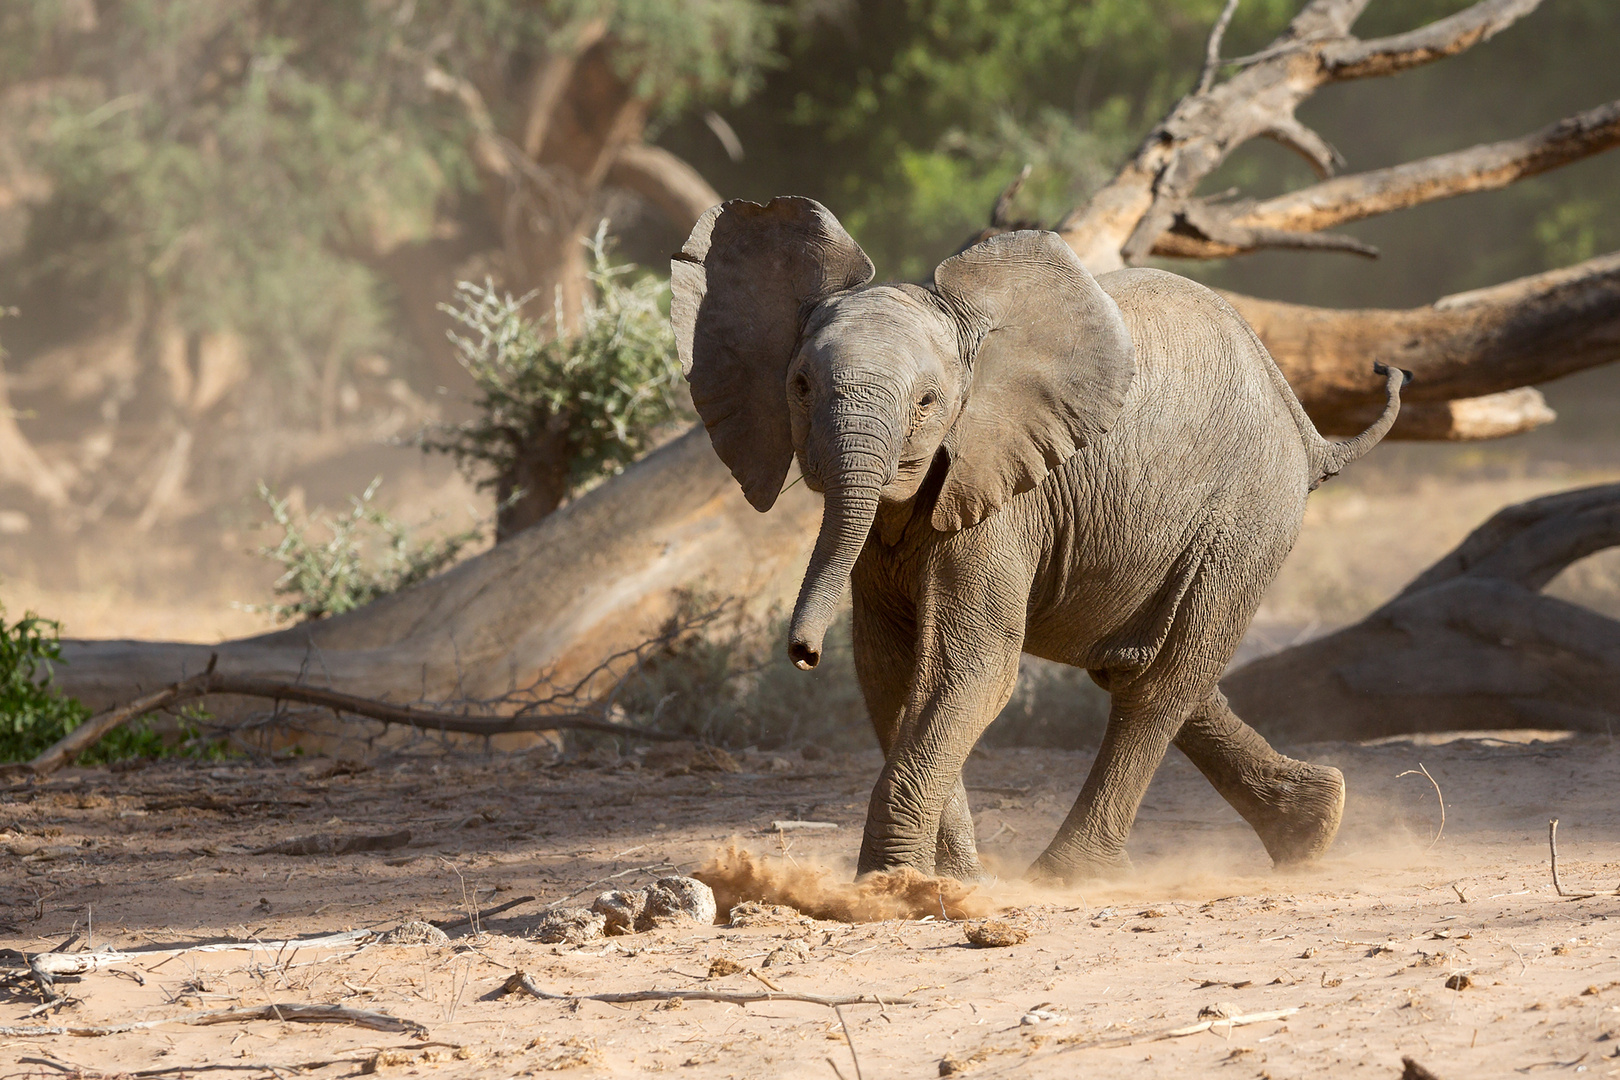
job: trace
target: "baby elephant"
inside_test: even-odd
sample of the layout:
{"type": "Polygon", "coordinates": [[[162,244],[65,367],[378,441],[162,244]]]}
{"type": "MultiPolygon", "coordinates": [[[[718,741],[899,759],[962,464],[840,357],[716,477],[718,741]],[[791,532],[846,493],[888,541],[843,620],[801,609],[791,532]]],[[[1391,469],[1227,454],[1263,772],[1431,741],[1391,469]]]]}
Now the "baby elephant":
{"type": "Polygon", "coordinates": [[[758,511],[772,507],[795,456],[807,485],[825,495],[825,514],[793,616],[789,653],[800,668],[813,668],[846,581],[852,584],[855,665],[886,761],[871,797],[858,871],[908,867],[970,879],[981,875],[961,772],[969,751],[1012,694],[1022,651],[1086,669],[1113,699],[1105,737],[1074,807],[1030,873],[1068,881],[1127,868],[1124,845],[1147,784],[1173,741],[1253,827],[1278,865],[1319,857],[1337,834],[1345,791],[1339,771],[1283,757],[1232,712],[1216,684],[1298,532],[1308,491],[1377,444],[1396,418],[1402,372],[1387,371],[1388,406],[1371,429],[1344,444],[1323,441],[1251,328],[1213,291],[1158,269],[1126,269],[1094,278],[1055,233],[1024,231],[994,236],[941,263],[931,285],[870,283],[874,266],[828,210],[808,198],[778,197],[765,206],[735,200],[709,210],[672,263],[672,314],[682,366],[715,449],[758,511]]]}

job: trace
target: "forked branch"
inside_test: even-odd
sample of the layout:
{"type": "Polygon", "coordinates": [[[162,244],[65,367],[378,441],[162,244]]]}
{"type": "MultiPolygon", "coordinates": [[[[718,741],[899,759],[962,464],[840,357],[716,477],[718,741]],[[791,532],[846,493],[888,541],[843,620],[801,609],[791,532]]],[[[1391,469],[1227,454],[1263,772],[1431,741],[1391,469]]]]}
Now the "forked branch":
{"type": "MultiPolygon", "coordinates": [[[[1349,31],[1369,0],[1311,0],[1269,48],[1233,63],[1239,70],[1224,82],[1216,82],[1208,61],[1195,89],[1181,100],[1153,130],[1110,183],[1058,225],[1057,230],[1095,273],[1137,262],[1156,250],[1162,237],[1184,219],[1199,184],[1239,146],[1258,136],[1272,137],[1303,154],[1324,177],[1337,165],[1337,156],[1328,143],[1297,120],[1294,110],[1323,84],[1392,73],[1459,53],[1486,39],[1533,11],[1540,0],[1484,0],[1454,15],[1405,34],[1363,42],[1349,31]]],[[[1281,235],[1257,230],[1231,245],[1278,246],[1281,235]]],[[[1353,245],[1340,241],[1310,245],[1356,251],[1353,245]]],[[[1216,53],[1222,25],[1210,36],[1216,53]]]]}
{"type": "Polygon", "coordinates": [[[1182,210],[1173,229],[1157,239],[1154,255],[1193,258],[1227,258],[1268,247],[1308,245],[1283,239],[1290,234],[1311,234],[1348,222],[1461,195],[1494,190],[1620,145],[1620,100],[1579,113],[1523,137],[1470,148],[1370,172],[1340,177],[1266,200],[1219,204],[1194,201],[1182,210]]]}

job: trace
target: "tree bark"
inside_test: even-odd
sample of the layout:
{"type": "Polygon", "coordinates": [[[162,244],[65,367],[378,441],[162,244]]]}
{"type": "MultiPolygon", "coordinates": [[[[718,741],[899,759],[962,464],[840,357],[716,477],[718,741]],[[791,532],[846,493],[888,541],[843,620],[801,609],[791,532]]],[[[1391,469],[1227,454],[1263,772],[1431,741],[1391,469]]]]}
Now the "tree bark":
{"type": "Polygon", "coordinates": [[[1607,732],[1620,721],[1620,622],[1541,594],[1540,590],[1570,563],[1620,543],[1620,483],[1552,495],[1503,509],[1367,619],[1337,632],[1250,663],[1225,677],[1222,686],[1237,713],[1261,730],[1294,741],[1371,738],[1414,732],[1525,727],[1607,732]]]}
{"type": "Polygon", "coordinates": [[[1364,428],[1381,408],[1378,381],[1369,374],[1376,359],[1415,372],[1403,398],[1417,408],[1404,406],[1396,437],[1479,438],[1525,430],[1553,417],[1543,404],[1521,391],[1519,397],[1466,404],[1455,399],[1481,399],[1620,359],[1620,252],[1493,287],[1447,297],[1425,307],[1405,310],[1344,310],[1309,307],[1232,294],[1226,297],[1255,329],[1323,434],[1351,434],[1364,428]],[[1442,406],[1451,403],[1447,419],[1428,405],[1442,406]]]}

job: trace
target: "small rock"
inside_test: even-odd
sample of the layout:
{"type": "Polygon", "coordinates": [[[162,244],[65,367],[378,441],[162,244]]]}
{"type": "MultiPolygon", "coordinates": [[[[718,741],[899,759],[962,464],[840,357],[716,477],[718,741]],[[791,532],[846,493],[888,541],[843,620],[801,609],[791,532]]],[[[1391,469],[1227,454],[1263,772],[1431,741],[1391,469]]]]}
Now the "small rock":
{"type": "Polygon", "coordinates": [[[383,935],[382,943],[396,945],[431,945],[436,946],[447,945],[451,939],[442,929],[420,920],[410,920],[403,923],[383,935]]]}
{"type": "Polygon", "coordinates": [[[710,963],[707,978],[720,978],[740,973],[747,969],[743,965],[727,957],[714,957],[710,963]]]}
{"type": "Polygon", "coordinates": [[[968,924],[964,930],[969,943],[978,948],[996,948],[1016,946],[1028,940],[1028,931],[997,920],[985,920],[980,922],[968,924]]]}
{"type": "Polygon", "coordinates": [[[389,1068],[415,1064],[417,1059],[413,1053],[407,1051],[394,1049],[385,1049],[379,1051],[365,1061],[362,1065],[361,1072],[365,1074],[375,1074],[385,1069],[389,1068]]]}
{"type": "Polygon", "coordinates": [[[762,962],[761,967],[778,967],[805,962],[810,959],[809,951],[804,942],[796,940],[789,940],[770,952],[762,962]]]}
{"type": "Polygon", "coordinates": [[[1465,973],[1459,973],[1448,977],[1445,983],[1445,987],[1450,990],[1461,991],[1469,988],[1475,984],[1469,975],[1465,973]]]}
{"type": "Polygon", "coordinates": [[[713,892],[705,883],[689,877],[669,877],[660,879],[645,890],[646,902],[634,925],[638,931],[662,927],[693,924],[714,925],[716,913],[716,904],[713,892]]]}
{"type": "Polygon", "coordinates": [[[729,913],[729,926],[733,928],[791,925],[811,927],[815,921],[793,908],[784,905],[768,904],[756,901],[746,901],[733,906],[729,913]]]}
{"type": "Polygon", "coordinates": [[[604,929],[607,936],[620,936],[635,933],[637,922],[646,907],[648,893],[644,890],[612,890],[600,894],[592,904],[591,910],[604,918],[604,929]]]}
{"type": "Polygon", "coordinates": [[[1069,1018],[1060,1012],[1053,1003],[1045,1002],[1031,1008],[1020,1019],[1020,1024],[1024,1026],[1059,1025],[1068,1023],[1069,1018]]]}
{"type": "Polygon", "coordinates": [[[966,1072],[974,1066],[981,1063],[988,1058],[989,1053],[982,1048],[970,1055],[960,1056],[950,1052],[942,1058],[938,1067],[938,1076],[945,1077],[959,1075],[966,1072]]]}
{"type": "Polygon", "coordinates": [[[532,933],[533,939],[543,944],[578,944],[598,938],[604,935],[605,919],[601,914],[583,908],[566,907],[552,910],[543,915],[532,933]]]}

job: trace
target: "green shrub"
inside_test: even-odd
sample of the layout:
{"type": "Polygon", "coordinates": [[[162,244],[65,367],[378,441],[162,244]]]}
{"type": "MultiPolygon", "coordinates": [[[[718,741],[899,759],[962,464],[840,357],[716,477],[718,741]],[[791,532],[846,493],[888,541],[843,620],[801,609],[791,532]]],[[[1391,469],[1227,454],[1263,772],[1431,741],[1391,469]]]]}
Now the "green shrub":
{"type": "Polygon", "coordinates": [[[533,321],[522,313],[528,297],[497,294],[492,283],[458,285],[458,305],[441,307],[468,332],[452,336],[462,364],[478,386],[476,419],[430,429],[417,438],[424,450],[449,454],[484,488],[493,488],[499,505],[497,535],[500,540],[551,512],[566,497],[622,470],[650,446],[657,430],[683,412],[683,383],[667,309],[668,283],[653,276],[635,276],[635,266],[610,264],[603,224],[589,243],[594,298],[586,297],[576,331],[557,334],[558,316],[533,321]]]}
{"type": "MultiPolygon", "coordinates": [[[[58,694],[52,688],[54,668],[60,661],[60,624],[28,612],[18,622],[8,625],[0,605],[0,762],[26,761],[36,756],[83,723],[91,712],[76,699],[58,694]]],[[[225,754],[225,745],[201,729],[209,716],[197,711],[182,712],[178,741],[166,740],[148,717],[139,718],[107,734],[77,758],[79,764],[97,764],[127,759],[176,756],[217,758],[225,754]]]]}
{"type": "Polygon", "coordinates": [[[433,576],[457,562],[468,547],[482,540],[485,531],[481,525],[436,541],[412,544],[412,529],[372,504],[382,480],[379,476],[359,496],[350,498],[351,508],[347,515],[299,519],[288,503],[261,481],[257,492],[269,509],[275,526],[283,531],[279,543],[260,548],[258,552],[284,568],[273,586],[275,596],[287,599],[264,605],[243,605],[247,610],[271,612],[279,621],[311,620],[346,612],[433,576]],[[327,535],[322,541],[311,534],[317,529],[327,535]]]}
{"type": "Polygon", "coordinates": [[[28,611],[18,622],[8,625],[0,606],[0,761],[18,761],[30,759],[79,725],[90,713],[75,699],[58,695],[50,687],[56,663],[60,662],[59,624],[28,611]]]}

